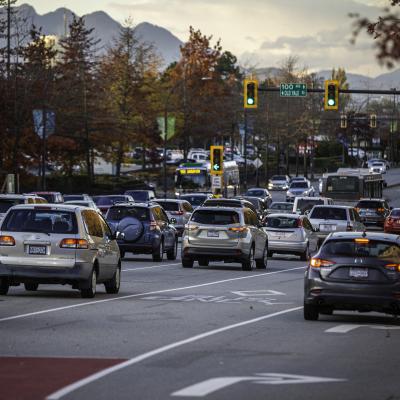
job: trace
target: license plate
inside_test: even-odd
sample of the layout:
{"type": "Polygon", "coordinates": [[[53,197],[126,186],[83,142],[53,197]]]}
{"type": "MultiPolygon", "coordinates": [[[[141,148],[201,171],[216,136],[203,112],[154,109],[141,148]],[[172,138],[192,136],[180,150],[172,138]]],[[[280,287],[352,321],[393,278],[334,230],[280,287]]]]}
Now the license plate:
{"type": "Polygon", "coordinates": [[[215,231],[208,231],[207,234],[208,237],[219,237],[219,232],[215,231]]]}
{"type": "Polygon", "coordinates": [[[368,278],[368,269],[366,268],[350,268],[349,272],[349,276],[355,278],[368,278]]]}
{"type": "Polygon", "coordinates": [[[320,231],[336,231],[336,225],[328,225],[322,224],[324,225],[320,225],[320,231]]]}
{"type": "Polygon", "coordinates": [[[34,255],[46,255],[46,246],[36,246],[30,245],[29,248],[29,254],[34,255]]]}

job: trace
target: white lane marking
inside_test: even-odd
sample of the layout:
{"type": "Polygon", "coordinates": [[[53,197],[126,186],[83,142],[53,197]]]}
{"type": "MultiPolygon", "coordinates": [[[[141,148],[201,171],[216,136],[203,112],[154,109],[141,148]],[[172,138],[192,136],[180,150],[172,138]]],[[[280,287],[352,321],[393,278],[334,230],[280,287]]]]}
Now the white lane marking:
{"type": "Polygon", "coordinates": [[[133,268],[127,269],[122,269],[123,272],[129,272],[139,270],[151,269],[155,268],[159,268],[171,266],[181,265],[181,263],[175,263],[171,264],[166,264],[154,266],[144,267],[133,268]]]}
{"type": "Polygon", "coordinates": [[[75,304],[71,305],[38,311],[29,313],[16,315],[3,318],[0,318],[0,322],[3,322],[22,318],[44,314],[59,311],[81,307],[90,305],[94,305],[109,302],[126,299],[155,294],[177,291],[185,290],[202,287],[216,285],[223,283],[246,279],[256,278],[262,276],[277,274],[306,268],[307,267],[297,267],[284,270],[270,272],[264,273],[245,276],[237,278],[233,278],[211,282],[195,285],[161,290],[123,296],[110,298],[82,303],[75,304]]]}
{"type": "Polygon", "coordinates": [[[326,333],[347,333],[353,330],[363,327],[367,327],[372,329],[383,330],[400,330],[400,326],[394,326],[374,325],[368,325],[364,324],[364,325],[347,324],[345,325],[339,325],[329,329],[325,330],[326,333]]]}
{"type": "Polygon", "coordinates": [[[239,296],[249,297],[260,296],[282,295],[285,295],[285,293],[273,290],[255,290],[253,291],[232,291],[231,293],[235,294],[239,296]]]}
{"type": "Polygon", "coordinates": [[[137,356],[112,367],[107,368],[63,388],[53,393],[46,398],[49,400],[57,400],[70,393],[78,389],[102,378],[115,372],[128,367],[155,356],[159,355],[168,351],[203,339],[211,336],[237,328],[255,323],[278,316],[303,309],[301,307],[296,307],[261,316],[256,318],[233,324],[199,334],[180,341],[175,342],[155,349],[137,356]]]}
{"type": "Polygon", "coordinates": [[[346,381],[345,379],[341,379],[309,376],[273,373],[261,373],[254,376],[222,377],[209,379],[199,383],[190,386],[171,394],[171,396],[184,397],[204,397],[214,392],[237,383],[247,381],[256,384],[278,385],[285,384],[304,384],[315,383],[338,382],[346,381]]]}

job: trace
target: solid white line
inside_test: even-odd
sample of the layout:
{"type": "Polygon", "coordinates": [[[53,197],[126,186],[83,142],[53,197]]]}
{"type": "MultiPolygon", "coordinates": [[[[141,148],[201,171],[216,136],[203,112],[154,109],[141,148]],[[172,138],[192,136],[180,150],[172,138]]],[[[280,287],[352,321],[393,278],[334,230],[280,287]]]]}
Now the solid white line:
{"type": "Polygon", "coordinates": [[[142,270],[155,268],[159,268],[171,266],[179,265],[182,263],[175,263],[171,264],[166,264],[154,266],[145,267],[141,267],[128,269],[122,269],[123,272],[129,272],[131,271],[142,270]]]}
{"type": "Polygon", "coordinates": [[[348,324],[344,324],[346,325],[339,325],[329,329],[325,330],[326,333],[347,333],[353,330],[361,327],[365,325],[348,324]]]}
{"type": "Polygon", "coordinates": [[[3,322],[33,316],[54,312],[59,311],[81,307],[90,305],[94,305],[103,303],[149,295],[185,290],[202,287],[215,285],[223,283],[246,279],[257,278],[261,276],[271,275],[286,272],[292,271],[300,269],[304,269],[306,267],[298,267],[289,269],[257,274],[245,276],[237,278],[233,278],[211,282],[200,284],[183,287],[174,288],[142,293],[110,298],[82,303],[75,304],[71,305],[38,311],[24,314],[21,314],[3,318],[0,319],[0,322],[3,322]]]}
{"type": "Polygon", "coordinates": [[[138,363],[142,361],[187,344],[195,342],[211,336],[237,328],[262,321],[271,318],[302,309],[302,307],[296,307],[276,312],[276,313],[264,315],[256,318],[233,324],[193,336],[189,338],[166,345],[142,354],[128,360],[112,367],[105,369],[67,386],[53,393],[47,397],[47,400],[57,400],[74,391],[95,381],[115,372],[138,363]]]}

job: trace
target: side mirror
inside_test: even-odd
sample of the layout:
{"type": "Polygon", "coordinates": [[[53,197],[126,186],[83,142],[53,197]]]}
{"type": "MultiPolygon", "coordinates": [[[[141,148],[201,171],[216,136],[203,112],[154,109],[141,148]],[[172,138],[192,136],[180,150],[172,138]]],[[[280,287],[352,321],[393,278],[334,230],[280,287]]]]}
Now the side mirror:
{"type": "Polygon", "coordinates": [[[177,222],[176,218],[171,218],[170,221],[170,223],[174,225],[174,224],[178,223],[177,222]]]}
{"type": "Polygon", "coordinates": [[[122,232],[117,231],[115,235],[115,239],[120,240],[124,240],[125,238],[125,234],[122,232]]]}

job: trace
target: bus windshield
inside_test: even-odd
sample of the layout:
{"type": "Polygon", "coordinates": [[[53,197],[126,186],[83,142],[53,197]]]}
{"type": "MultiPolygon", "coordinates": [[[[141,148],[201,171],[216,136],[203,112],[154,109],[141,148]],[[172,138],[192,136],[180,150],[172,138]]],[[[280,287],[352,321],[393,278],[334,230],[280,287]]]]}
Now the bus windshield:
{"type": "Polygon", "coordinates": [[[184,189],[203,189],[207,187],[207,172],[204,170],[196,170],[196,173],[188,173],[188,170],[178,170],[176,178],[176,187],[184,189]]]}
{"type": "Polygon", "coordinates": [[[339,192],[358,193],[359,191],[359,178],[355,176],[328,176],[326,184],[326,191],[329,193],[339,192]]]}

